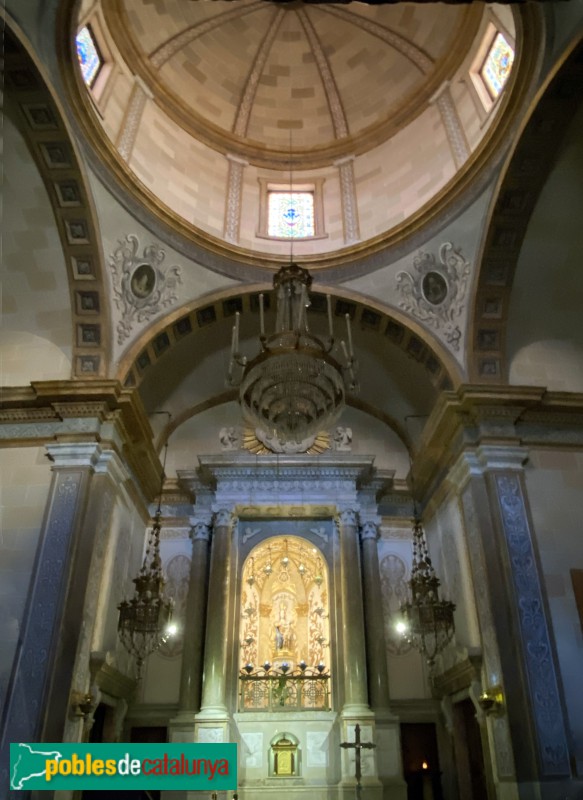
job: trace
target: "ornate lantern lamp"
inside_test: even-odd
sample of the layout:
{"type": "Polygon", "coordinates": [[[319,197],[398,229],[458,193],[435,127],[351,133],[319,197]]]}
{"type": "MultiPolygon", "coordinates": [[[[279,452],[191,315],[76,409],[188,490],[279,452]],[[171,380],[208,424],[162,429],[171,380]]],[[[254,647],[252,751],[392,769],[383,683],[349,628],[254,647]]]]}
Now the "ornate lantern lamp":
{"type": "Polygon", "coordinates": [[[165,579],[163,575],[160,554],[160,526],[162,490],[168,443],[166,443],[162,481],[158,505],[141,569],[133,581],[135,588],[134,596],[129,600],[123,600],[119,605],[118,635],[125,649],[136,659],[137,677],[140,679],[144,662],[149,655],[157,650],[171,633],[169,626],[173,610],[173,600],[164,595],[165,579]]]}
{"type": "Polygon", "coordinates": [[[401,605],[402,620],[399,626],[399,630],[411,645],[424,655],[431,669],[434,665],[436,656],[444,649],[451,640],[455,631],[454,620],[455,603],[440,599],[439,592],[440,581],[437,576],[429,555],[424,530],[415,510],[413,529],[413,558],[411,576],[409,583],[410,599],[401,605]]]}
{"type": "Polygon", "coordinates": [[[235,364],[243,368],[240,384],[240,402],[245,420],[265,437],[274,437],[280,442],[288,445],[288,452],[298,451],[320,431],[332,425],[340,414],[344,405],[346,387],[356,389],[355,369],[356,365],[352,348],[352,340],[349,315],[346,315],[348,345],[342,340],[343,364],[331,354],[334,344],[331,299],[327,296],[328,318],[328,335],[325,341],[309,332],[306,310],[310,304],[308,294],[312,281],[310,273],[293,262],[280,269],[274,277],[277,304],[275,332],[270,335],[265,334],[263,294],[259,294],[260,328],[260,353],[249,361],[239,350],[239,314],[237,313],[233,332],[228,380],[232,385],[235,364]]]}

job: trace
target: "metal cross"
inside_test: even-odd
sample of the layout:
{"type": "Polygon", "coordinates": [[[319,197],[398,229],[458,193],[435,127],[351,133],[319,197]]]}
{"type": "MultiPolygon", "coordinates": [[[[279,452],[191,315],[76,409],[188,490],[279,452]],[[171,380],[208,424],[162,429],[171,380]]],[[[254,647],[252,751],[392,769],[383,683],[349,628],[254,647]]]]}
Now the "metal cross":
{"type": "Polygon", "coordinates": [[[356,788],[356,798],[359,800],[362,787],[361,782],[362,775],[361,770],[361,749],[371,749],[376,748],[376,744],[369,742],[361,742],[360,737],[360,725],[357,723],[355,727],[355,738],[354,742],[345,742],[340,744],[341,747],[347,749],[355,749],[355,766],[356,788]]]}

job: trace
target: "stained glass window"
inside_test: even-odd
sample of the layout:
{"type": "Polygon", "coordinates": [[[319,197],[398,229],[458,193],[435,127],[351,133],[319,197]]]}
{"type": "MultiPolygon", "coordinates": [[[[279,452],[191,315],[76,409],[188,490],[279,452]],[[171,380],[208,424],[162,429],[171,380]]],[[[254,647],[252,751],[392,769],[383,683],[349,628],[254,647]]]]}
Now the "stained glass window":
{"type": "Polygon", "coordinates": [[[511,70],[514,58],[514,50],[508,43],[502,34],[498,33],[494,40],[482,67],[480,74],[489,92],[494,99],[498,97],[504,86],[507,80],[511,70]]]}
{"type": "Polygon", "coordinates": [[[268,195],[268,235],[280,238],[300,238],[311,237],[315,235],[314,224],[314,193],[309,191],[294,191],[290,192],[270,191],[268,195]]]}
{"type": "Polygon", "coordinates": [[[89,26],[86,26],[80,29],[76,37],[76,41],[77,53],[84,82],[87,86],[91,87],[95,80],[103,63],[103,60],[89,26]]]}

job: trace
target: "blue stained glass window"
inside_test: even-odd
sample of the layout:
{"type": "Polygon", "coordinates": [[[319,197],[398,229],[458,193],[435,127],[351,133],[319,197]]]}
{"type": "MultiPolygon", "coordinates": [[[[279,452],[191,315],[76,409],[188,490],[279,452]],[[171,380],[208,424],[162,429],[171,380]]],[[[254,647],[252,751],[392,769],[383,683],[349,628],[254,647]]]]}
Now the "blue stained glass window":
{"type": "Polygon", "coordinates": [[[311,237],[315,235],[314,224],[314,193],[309,191],[294,191],[290,192],[270,191],[268,197],[268,235],[280,238],[300,238],[311,237]]]}
{"type": "Polygon", "coordinates": [[[504,86],[507,80],[511,70],[514,58],[514,50],[508,43],[502,34],[498,33],[494,40],[482,67],[481,72],[481,76],[489,92],[494,99],[498,97],[504,86]]]}
{"type": "Polygon", "coordinates": [[[80,29],[76,37],[76,43],[77,53],[84,82],[87,86],[91,87],[95,80],[103,63],[103,60],[89,26],[86,26],[80,29]]]}

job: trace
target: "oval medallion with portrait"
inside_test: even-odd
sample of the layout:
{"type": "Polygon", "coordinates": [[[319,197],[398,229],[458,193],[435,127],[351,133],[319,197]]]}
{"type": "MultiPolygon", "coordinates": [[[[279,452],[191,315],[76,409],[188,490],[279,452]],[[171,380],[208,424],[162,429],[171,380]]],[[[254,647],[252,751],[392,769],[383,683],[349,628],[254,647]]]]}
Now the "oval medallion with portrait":
{"type": "Polygon", "coordinates": [[[153,292],[156,280],[156,275],[152,266],[144,262],[135,270],[131,278],[130,285],[132,293],[139,299],[145,299],[153,292]]]}
{"type": "Polygon", "coordinates": [[[429,271],[424,277],[422,283],[422,290],[424,298],[433,305],[440,305],[446,298],[448,291],[448,286],[446,281],[442,274],[436,271],[429,271]]]}

